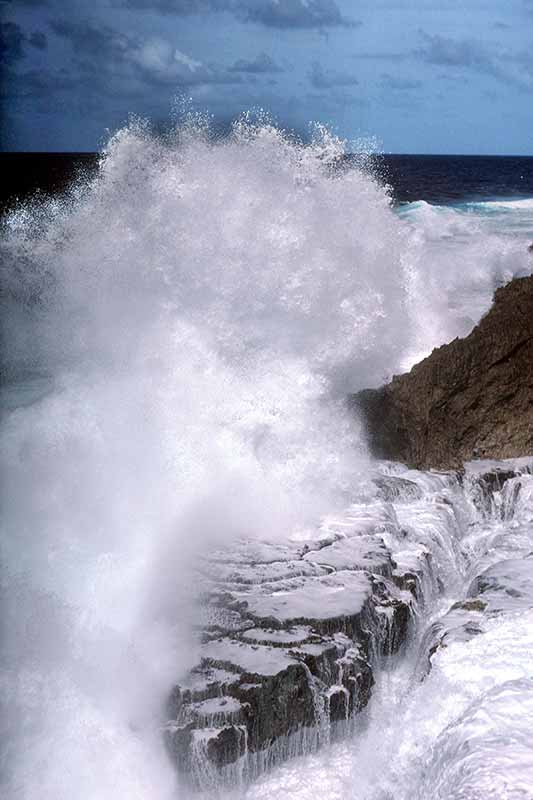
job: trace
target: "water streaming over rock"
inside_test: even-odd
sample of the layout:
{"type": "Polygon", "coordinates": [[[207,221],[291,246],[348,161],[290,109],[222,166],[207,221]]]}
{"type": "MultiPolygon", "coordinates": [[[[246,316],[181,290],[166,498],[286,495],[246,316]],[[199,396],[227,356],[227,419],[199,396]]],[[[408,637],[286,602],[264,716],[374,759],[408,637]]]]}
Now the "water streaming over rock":
{"type": "MultiPolygon", "coordinates": [[[[527,547],[532,491],[526,478],[510,478],[498,494],[468,476],[462,487],[454,475],[413,474],[397,465],[372,465],[359,426],[346,412],[344,393],[382,382],[424,348],[461,332],[487,307],[494,282],[526,267],[521,245],[492,236],[462,306],[446,308],[442,250],[433,264],[437,238],[396,214],[385,189],[364,169],[336,170],[344,145],[319,128],[313,143],[304,147],[269,124],[242,120],[228,139],[216,142],[198,119],[161,141],[140,123],[122,131],[109,142],[96,177],[60,198],[20,207],[2,223],[3,368],[9,382],[3,394],[2,447],[3,507],[1,587],[5,628],[1,658],[2,718],[2,789],[5,797],[50,800],[136,798],[163,800],[190,793],[168,755],[168,734],[180,726],[166,711],[175,685],[204,657],[214,692],[188,688],[193,778],[198,784],[257,797],[288,796],[365,797],[412,796],[432,774],[442,796],[451,797],[465,769],[446,772],[428,750],[439,736],[450,763],[458,757],[446,736],[450,725],[478,725],[480,682],[457,680],[461,664],[484,662],[482,641],[501,643],[508,686],[493,678],[494,709],[529,689],[520,653],[526,653],[528,611],[515,620],[522,644],[513,637],[511,611],[486,619],[486,634],[435,650],[431,672],[420,686],[411,679],[423,630],[464,597],[466,582],[489,570],[473,594],[489,592],[492,605],[507,574],[490,573],[502,551],[511,561],[527,547]],[[277,717],[268,748],[246,721],[246,703],[260,700],[257,659],[263,671],[285,658],[290,677],[282,691],[297,690],[288,725],[277,717]],[[220,643],[229,630],[251,676],[235,690],[235,665],[220,643]],[[204,602],[224,584],[236,604],[204,602]],[[301,604],[301,620],[291,621],[286,598],[301,604]],[[268,629],[264,620],[282,614],[288,622],[268,629]],[[230,763],[216,763],[220,753],[236,755],[230,763]],[[254,563],[256,572],[248,579],[243,565],[254,563]],[[242,626],[244,602],[252,616],[242,626]],[[311,610],[312,630],[302,631],[311,610]]],[[[471,284],[455,270],[452,288],[471,284]]]]}
{"type": "Polygon", "coordinates": [[[350,739],[333,744],[328,750],[279,768],[249,789],[246,797],[272,797],[281,790],[286,797],[307,798],[319,793],[332,798],[348,797],[369,800],[448,798],[519,798],[532,797],[531,768],[533,764],[532,721],[527,712],[531,675],[532,571],[530,561],[533,532],[533,458],[509,462],[488,462],[469,465],[464,476],[402,472],[423,491],[418,501],[399,495],[395,502],[398,519],[411,519],[410,536],[418,531],[419,542],[432,557],[421,567],[426,575],[428,563],[439,561],[439,581],[428,582],[419,598],[415,623],[403,657],[384,660],[378,666],[373,696],[350,739]],[[479,495],[486,501],[480,508],[479,495]],[[445,505],[452,513],[442,512],[445,505]]]}

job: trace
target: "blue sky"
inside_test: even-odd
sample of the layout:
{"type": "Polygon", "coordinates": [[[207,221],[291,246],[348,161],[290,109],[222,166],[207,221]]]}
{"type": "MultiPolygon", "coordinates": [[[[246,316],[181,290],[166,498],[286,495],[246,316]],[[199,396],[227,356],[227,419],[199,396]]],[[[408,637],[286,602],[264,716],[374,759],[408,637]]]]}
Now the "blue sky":
{"type": "Polygon", "coordinates": [[[386,152],[429,153],[533,154],[533,0],[91,0],[0,0],[2,23],[2,146],[8,150],[99,150],[109,134],[135,113],[165,125],[181,98],[192,98],[193,105],[212,114],[223,127],[238,113],[252,107],[265,107],[281,124],[305,133],[311,120],[327,123],[340,135],[354,141],[370,138],[386,152]]]}

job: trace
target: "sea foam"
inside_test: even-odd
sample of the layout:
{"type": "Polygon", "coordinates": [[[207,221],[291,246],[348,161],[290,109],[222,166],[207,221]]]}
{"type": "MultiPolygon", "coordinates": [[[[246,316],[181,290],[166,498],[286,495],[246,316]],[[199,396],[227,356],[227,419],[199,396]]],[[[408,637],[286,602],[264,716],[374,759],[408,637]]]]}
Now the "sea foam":
{"type": "Polygon", "coordinates": [[[111,138],[94,179],[79,182],[64,197],[31,203],[14,211],[2,226],[4,367],[12,385],[1,429],[3,474],[2,575],[5,632],[1,661],[2,696],[3,786],[5,796],[46,800],[129,798],[165,799],[175,795],[175,778],[158,729],[162,704],[177,674],[194,661],[194,608],[188,563],[206,548],[238,535],[279,537],[314,524],[322,514],[344,506],[353,489],[364,482],[370,465],[363,434],[345,410],[344,393],[385,381],[412,354],[452,336],[461,327],[449,309],[441,282],[445,263],[453,272],[453,286],[482,287],[488,304],[495,277],[480,251],[474,276],[462,277],[454,254],[436,244],[429,233],[406,223],[394,212],[389,193],[364,169],[336,170],[346,146],[321,128],[306,147],[263,120],[258,125],[244,118],[226,140],[214,140],[202,120],[193,120],[163,140],[151,134],[145,123],[134,123],[111,138]]]}

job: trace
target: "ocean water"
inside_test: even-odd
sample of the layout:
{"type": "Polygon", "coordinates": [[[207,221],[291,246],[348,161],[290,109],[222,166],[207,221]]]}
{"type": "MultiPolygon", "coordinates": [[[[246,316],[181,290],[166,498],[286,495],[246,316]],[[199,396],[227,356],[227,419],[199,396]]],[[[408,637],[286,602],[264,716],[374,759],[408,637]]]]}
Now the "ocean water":
{"type": "MultiPolygon", "coordinates": [[[[4,628],[0,667],[3,796],[43,800],[187,797],[161,743],[162,708],[171,685],[194,662],[196,602],[190,561],[237,536],[281,538],[312,529],[325,514],[341,514],[375,468],[358,421],[346,416],[346,392],[380,384],[444,342],[468,333],[489,307],[494,289],[516,275],[533,274],[533,196],[532,159],[494,166],[494,186],[474,191],[471,164],[462,191],[455,167],[440,161],[441,178],[426,177],[427,188],[407,202],[391,184],[383,159],[366,156],[339,170],[348,146],[318,126],[313,143],[303,146],[264,121],[241,120],[228,140],[212,140],[205,120],[195,118],[162,140],[140,122],[114,135],[95,170],[63,192],[17,204],[2,220],[2,332],[3,336],[1,584],[4,628]]],[[[517,721],[530,695],[529,653],[530,613],[508,613],[482,641],[449,647],[425,683],[413,685],[417,643],[395,667],[382,672],[364,731],[324,753],[292,761],[237,793],[256,798],[324,796],[328,798],[531,797],[528,733],[517,721]],[[471,773],[452,751],[490,716],[483,703],[500,712],[480,732],[479,768],[471,773]],[[517,743],[497,763],[491,730],[500,742],[515,723],[517,743]],[[489,678],[477,674],[496,645],[502,653],[489,678]],[[499,774],[498,794],[486,794],[499,774]]],[[[496,548],[502,531],[521,529],[516,552],[525,553],[522,528],[531,523],[531,505],[524,501],[513,520],[486,521],[472,513],[458,543],[456,526],[448,529],[445,594],[433,596],[423,619],[427,625],[466,587],[468,568],[496,548]]],[[[432,541],[432,508],[446,487],[421,474],[422,506],[399,502],[396,513],[432,541]]],[[[418,164],[416,192],[425,170],[418,164]]],[[[452,497],[458,508],[469,499],[452,497]]]]}

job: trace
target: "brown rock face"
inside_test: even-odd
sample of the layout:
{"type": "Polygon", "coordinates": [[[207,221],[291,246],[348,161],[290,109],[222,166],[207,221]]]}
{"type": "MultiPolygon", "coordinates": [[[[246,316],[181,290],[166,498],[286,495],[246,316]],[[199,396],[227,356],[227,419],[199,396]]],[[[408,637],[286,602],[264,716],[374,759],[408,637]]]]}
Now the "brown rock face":
{"type": "Polygon", "coordinates": [[[394,377],[391,383],[377,390],[365,390],[351,397],[352,404],[361,411],[366,420],[371,447],[378,457],[402,461],[413,467],[447,469],[459,467],[463,462],[476,458],[511,458],[533,453],[533,276],[516,279],[496,291],[492,308],[467,338],[456,340],[435,350],[407,374],[394,377]]]}

